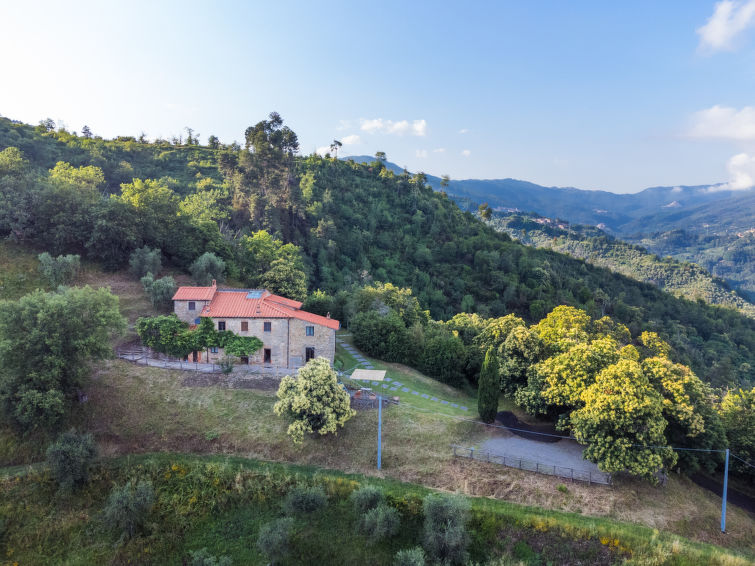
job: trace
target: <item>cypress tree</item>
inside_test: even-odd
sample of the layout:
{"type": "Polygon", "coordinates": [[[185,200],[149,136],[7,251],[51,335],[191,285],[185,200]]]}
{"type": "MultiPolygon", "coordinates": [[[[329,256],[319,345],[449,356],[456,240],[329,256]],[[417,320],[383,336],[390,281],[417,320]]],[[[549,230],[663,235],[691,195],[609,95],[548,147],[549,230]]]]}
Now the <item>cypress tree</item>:
{"type": "Polygon", "coordinates": [[[489,423],[494,422],[498,409],[498,403],[500,392],[500,383],[498,358],[491,346],[487,352],[481,370],[478,383],[478,412],[480,417],[484,422],[489,423]]]}

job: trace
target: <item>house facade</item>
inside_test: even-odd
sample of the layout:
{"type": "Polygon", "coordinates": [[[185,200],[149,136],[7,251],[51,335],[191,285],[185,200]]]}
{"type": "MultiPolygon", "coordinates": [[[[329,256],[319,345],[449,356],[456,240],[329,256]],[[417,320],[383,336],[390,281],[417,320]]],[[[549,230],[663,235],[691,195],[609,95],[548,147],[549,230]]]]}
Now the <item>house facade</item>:
{"type": "MultiPolygon", "coordinates": [[[[214,281],[210,287],[180,287],[173,296],[174,311],[178,318],[192,325],[197,324],[205,317],[212,319],[217,330],[228,330],[240,336],[257,337],[263,342],[263,347],[253,356],[241,359],[242,363],[289,369],[299,368],[313,357],[324,357],[333,363],[335,354],[335,332],[340,326],[339,321],[301,310],[302,303],[259,289],[219,289],[214,281]]],[[[217,364],[224,356],[223,348],[211,348],[209,352],[197,352],[192,360],[217,364]]]]}

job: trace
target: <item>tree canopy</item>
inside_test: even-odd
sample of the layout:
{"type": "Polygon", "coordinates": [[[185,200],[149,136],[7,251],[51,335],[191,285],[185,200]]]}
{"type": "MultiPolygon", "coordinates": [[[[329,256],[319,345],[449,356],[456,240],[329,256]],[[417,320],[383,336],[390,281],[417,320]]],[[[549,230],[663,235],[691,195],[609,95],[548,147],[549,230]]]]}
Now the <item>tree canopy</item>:
{"type": "Polygon", "coordinates": [[[286,376],[282,378],[277,394],[278,400],[274,407],[275,413],[289,420],[288,434],[296,444],[302,443],[305,434],[334,434],[356,413],[350,406],[350,397],[347,391],[339,385],[335,371],[330,367],[330,363],[326,358],[318,357],[311,360],[303,367],[298,370],[296,377],[286,376]]]}

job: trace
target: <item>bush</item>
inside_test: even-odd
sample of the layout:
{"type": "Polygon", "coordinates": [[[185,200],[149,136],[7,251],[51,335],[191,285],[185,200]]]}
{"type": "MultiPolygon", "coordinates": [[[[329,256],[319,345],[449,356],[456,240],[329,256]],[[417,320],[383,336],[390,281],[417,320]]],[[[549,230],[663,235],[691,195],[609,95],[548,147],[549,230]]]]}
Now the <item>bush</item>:
{"type": "Polygon", "coordinates": [[[424,498],[423,507],[425,517],[423,537],[424,547],[428,554],[436,561],[454,564],[464,564],[468,557],[467,548],[469,538],[466,528],[468,517],[468,502],[460,498],[431,494],[424,498]]]}
{"type": "Polygon", "coordinates": [[[67,285],[74,281],[80,270],[80,255],[60,255],[54,258],[48,253],[44,252],[38,256],[40,272],[52,287],[56,288],[60,285],[67,285]]]}
{"type": "Polygon", "coordinates": [[[145,247],[134,250],[130,256],[129,261],[129,272],[137,278],[141,278],[150,273],[156,277],[159,273],[161,269],[161,251],[158,249],[154,249],[144,246],[145,247]]]}
{"type": "Polygon", "coordinates": [[[281,518],[266,524],[261,527],[257,542],[257,547],[259,551],[266,555],[272,564],[279,562],[285,558],[290,551],[290,538],[294,520],[291,518],[281,518]]]}
{"type": "Polygon", "coordinates": [[[283,506],[284,511],[287,515],[291,515],[299,513],[311,513],[324,507],[327,503],[327,496],[321,487],[318,486],[314,487],[295,487],[289,492],[284,501],[283,506]]]}
{"type": "Polygon", "coordinates": [[[138,532],[142,531],[146,523],[147,517],[154,503],[155,495],[151,483],[140,482],[135,487],[129,482],[121,487],[114,487],[109,496],[103,511],[103,522],[107,528],[121,532],[121,539],[130,539],[138,532]]]}
{"type": "Polygon", "coordinates": [[[385,538],[393,536],[398,532],[400,525],[400,517],[397,510],[383,503],[376,507],[367,511],[360,522],[366,535],[371,542],[377,542],[385,538]]]}
{"type": "Polygon", "coordinates": [[[376,507],[384,501],[384,496],[383,492],[380,488],[370,485],[366,485],[356,490],[349,496],[356,512],[360,514],[363,514],[376,507]]]}
{"type": "Polygon", "coordinates": [[[207,548],[203,548],[196,551],[190,552],[190,557],[189,566],[231,566],[232,562],[231,558],[227,556],[216,557],[209,552],[207,548]]]}
{"type": "Polygon", "coordinates": [[[53,443],[47,448],[46,457],[48,465],[54,478],[62,490],[69,491],[87,482],[89,467],[96,455],[96,447],[91,434],[80,434],[72,431],[64,433],[53,443]]]}
{"type": "Polygon", "coordinates": [[[173,296],[176,290],[176,283],[172,276],[168,276],[158,279],[154,279],[153,273],[149,273],[141,278],[141,282],[148,296],[153,307],[157,308],[166,307],[170,305],[173,296]]]}
{"type": "Polygon", "coordinates": [[[225,272],[226,264],[221,258],[210,252],[206,252],[195,260],[191,265],[189,269],[195,283],[200,286],[209,286],[214,279],[219,283],[225,282],[225,272]]]}
{"type": "Polygon", "coordinates": [[[406,361],[407,350],[409,342],[408,332],[400,315],[391,309],[386,312],[370,311],[357,313],[348,326],[354,337],[354,343],[361,350],[370,356],[393,362],[402,362],[406,361]]]}
{"type": "Polygon", "coordinates": [[[421,547],[416,547],[414,548],[401,550],[397,552],[394,559],[393,566],[425,566],[425,553],[421,547]]]}

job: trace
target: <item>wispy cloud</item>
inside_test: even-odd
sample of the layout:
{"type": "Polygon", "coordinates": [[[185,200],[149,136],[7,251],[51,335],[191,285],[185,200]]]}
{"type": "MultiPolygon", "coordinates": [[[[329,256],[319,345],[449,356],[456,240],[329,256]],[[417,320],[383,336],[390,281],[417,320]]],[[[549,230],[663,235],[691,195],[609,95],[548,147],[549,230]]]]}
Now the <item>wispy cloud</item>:
{"type": "Polygon", "coordinates": [[[422,150],[418,149],[415,153],[417,158],[426,158],[428,155],[428,151],[423,149],[422,150]]]}
{"type": "Polygon", "coordinates": [[[711,188],[711,190],[744,190],[752,188],[755,184],[755,155],[750,155],[746,153],[740,153],[730,158],[727,164],[727,168],[729,172],[729,180],[727,183],[711,188]]]}
{"type": "Polygon", "coordinates": [[[410,121],[406,120],[397,121],[387,120],[380,118],[374,119],[361,119],[361,130],[370,133],[377,133],[403,135],[425,136],[427,132],[427,124],[426,120],[422,119],[410,121]]]}
{"type": "Polygon", "coordinates": [[[361,141],[360,136],[355,134],[353,134],[344,137],[340,140],[344,146],[351,145],[355,145],[360,143],[361,141]]]}
{"type": "Polygon", "coordinates": [[[709,51],[730,50],[734,48],[735,39],[744,31],[755,23],[755,0],[748,0],[744,2],[737,2],[730,0],[723,0],[715,5],[714,12],[705,25],[696,30],[700,38],[700,48],[709,51]]]}
{"type": "Polygon", "coordinates": [[[469,157],[471,155],[471,151],[469,149],[465,149],[461,151],[461,155],[465,157],[469,157]]]}
{"type": "Polygon", "coordinates": [[[434,154],[435,153],[444,153],[446,151],[445,148],[437,148],[432,150],[434,154]]]}
{"type": "Polygon", "coordinates": [[[325,155],[330,153],[331,151],[330,146],[322,146],[317,148],[316,147],[315,153],[321,156],[325,156],[325,155]]]}
{"type": "Polygon", "coordinates": [[[698,112],[693,115],[692,125],[688,133],[690,137],[702,139],[719,139],[737,141],[755,141],[755,107],[746,106],[739,110],[734,108],[715,105],[715,106],[698,112]]]}
{"type": "Polygon", "coordinates": [[[459,135],[460,134],[465,134],[469,132],[469,129],[465,128],[458,130],[459,135]]]}

